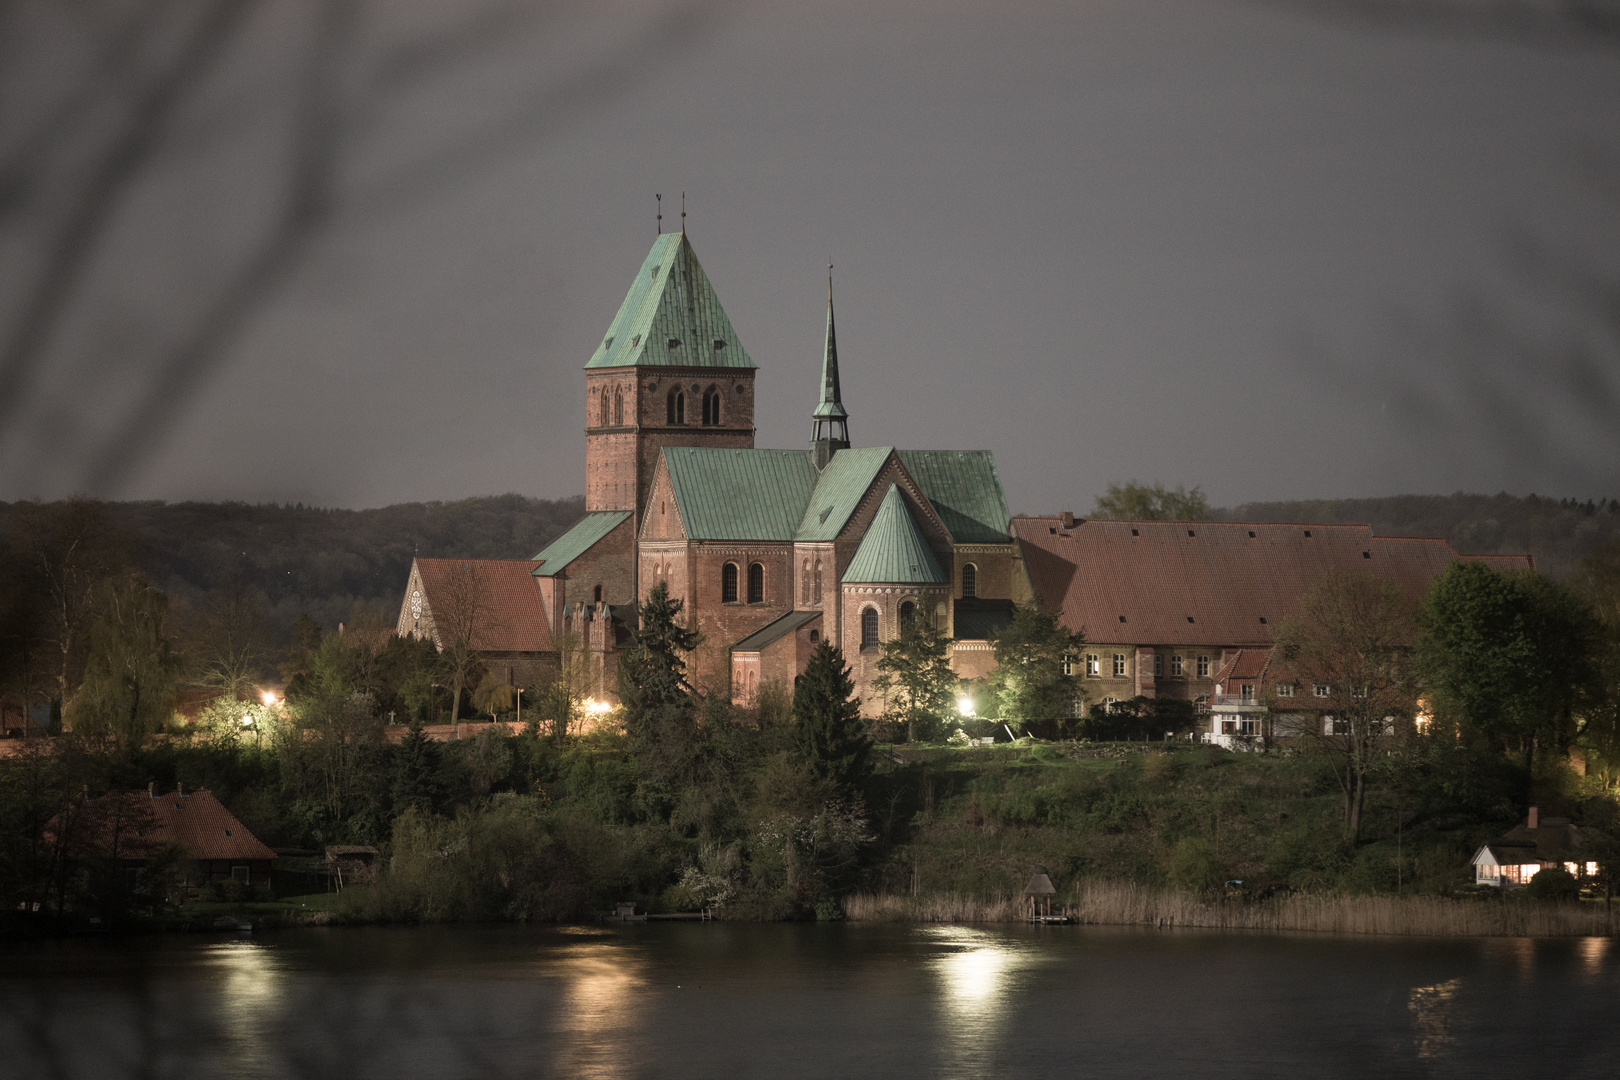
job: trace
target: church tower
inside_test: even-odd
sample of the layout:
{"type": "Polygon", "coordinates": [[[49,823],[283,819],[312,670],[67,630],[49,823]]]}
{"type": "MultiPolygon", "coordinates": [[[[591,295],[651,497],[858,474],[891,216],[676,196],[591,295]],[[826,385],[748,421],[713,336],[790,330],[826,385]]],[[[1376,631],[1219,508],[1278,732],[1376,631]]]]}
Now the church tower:
{"type": "Polygon", "coordinates": [[[633,512],[638,527],[659,453],[663,446],[754,447],[754,364],[745,351],[683,231],[659,235],[598,348],[586,365],[586,511],[624,510],[633,512]]]}
{"type": "Polygon", "coordinates": [[[823,470],[836,452],[850,447],[847,423],[848,414],[841,402],[841,393],[837,358],[831,276],[829,271],[826,338],[821,380],[820,399],[813,412],[813,431],[811,444],[817,470],[823,470]]]}

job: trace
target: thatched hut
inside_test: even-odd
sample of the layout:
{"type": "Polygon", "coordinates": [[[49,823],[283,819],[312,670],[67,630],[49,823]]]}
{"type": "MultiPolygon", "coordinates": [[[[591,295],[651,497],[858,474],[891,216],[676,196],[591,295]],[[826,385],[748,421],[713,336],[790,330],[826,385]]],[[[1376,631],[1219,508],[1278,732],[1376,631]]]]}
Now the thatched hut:
{"type": "Polygon", "coordinates": [[[1056,894],[1056,890],[1047,874],[1042,870],[1034,873],[1024,891],[1027,913],[1032,918],[1038,915],[1051,916],[1051,898],[1056,894]]]}

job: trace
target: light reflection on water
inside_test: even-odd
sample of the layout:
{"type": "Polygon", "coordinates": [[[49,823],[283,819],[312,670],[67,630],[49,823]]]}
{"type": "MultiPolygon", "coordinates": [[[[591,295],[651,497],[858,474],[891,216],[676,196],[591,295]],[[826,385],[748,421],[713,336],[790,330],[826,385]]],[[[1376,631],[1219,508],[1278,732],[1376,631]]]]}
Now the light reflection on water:
{"type": "Polygon", "coordinates": [[[611,940],[585,940],[570,945],[547,965],[547,974],[565,980],[566,987],[556,1026],[562,1038],[556,1063],[558,1074],[589,1079],[625,1076],[632,1063],[632,1032],[641,1003],[638,992],[644,980],[643,961],[611,940]]]}
{"type": "Polygon", "coordinates": [[[922,935],[943,950],[932,965],[940,986],[942,1058],[945,1076],[978,1077],[989,1073],[1006,1012],[1015,1007],[1016,995],[1010,992],[1016,973],[1031,962],[1031,951],[1020,942],[1003,933],[957,926],[924,928],[922,935]]]}
{"type": "Polygon", "coordinates": [[[1034,1075],[1253,1077],[1545,1075],[1544,1062],[1556,1059],[1560,1077],[1609,1077],[1620,1054],[1620,951],[1603,938],[1529,941],[1168,933],[1118,929],[694,924],[613,928],[430,927],[282,932],[247,941],[185,940],[59,943],[0,952],[0,1076],[7,1080],[122,1076],[377,1078],[544,1077],[991,1077],[1034,1075]]]}

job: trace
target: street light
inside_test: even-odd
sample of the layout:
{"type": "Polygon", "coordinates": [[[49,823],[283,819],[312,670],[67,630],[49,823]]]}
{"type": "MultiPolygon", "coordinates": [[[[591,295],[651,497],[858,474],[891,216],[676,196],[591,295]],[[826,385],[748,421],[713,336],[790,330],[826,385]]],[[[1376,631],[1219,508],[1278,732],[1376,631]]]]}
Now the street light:
{"type": "Polygon", "coordinates": [[[957,707],[959,714],[965,717],[971,717],[975,716],[975,708],[973,700],[969,697],[963,696],[957,699],[957,707]]]}

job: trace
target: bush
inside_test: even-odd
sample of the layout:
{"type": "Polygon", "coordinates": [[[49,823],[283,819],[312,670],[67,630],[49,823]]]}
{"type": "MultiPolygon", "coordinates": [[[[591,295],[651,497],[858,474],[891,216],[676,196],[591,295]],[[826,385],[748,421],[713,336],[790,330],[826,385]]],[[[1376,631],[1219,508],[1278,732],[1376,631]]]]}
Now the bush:
{"type": "Polygon", "coordinates": [[[1219,888],[1225,880],[1225,869],[1212,847],[1200,839],[1187,838],[1178,842],[1172,850],[1169,861],[1167,876],[1172,888],[1203,894],[1219,888]]]}
{"type": "Polygon", "coordinates": [[[1565,870],[1557,868],[1549,868],[1538,871],[1523,891],[1528,898],[1537,900],[1560,901],[1571,901],[1579,899],[1579,885],[1576,879],[1565,870]]]}

